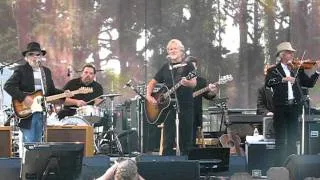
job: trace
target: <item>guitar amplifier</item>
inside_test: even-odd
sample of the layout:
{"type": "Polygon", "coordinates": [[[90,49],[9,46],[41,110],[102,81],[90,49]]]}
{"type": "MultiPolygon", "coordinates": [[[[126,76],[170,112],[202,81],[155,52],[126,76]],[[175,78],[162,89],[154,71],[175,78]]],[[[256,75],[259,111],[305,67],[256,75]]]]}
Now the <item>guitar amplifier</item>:
{"type": "Polygon", "coordinates": [[[11,131],[11,127],[0,127],[0,157],[2,158],[7,157],[11,157],[12,153],[12,146],[11,131]]]}
{"type": "Polygon", "coordinates": [[[88,157],[93,156],[94,152],[94,143],[93,138],[94,136],[93,131],[93,127],[91,126],[48,126],[47,131],[47,142],[81,142],[85,144],[84,156],[88,157]]]}

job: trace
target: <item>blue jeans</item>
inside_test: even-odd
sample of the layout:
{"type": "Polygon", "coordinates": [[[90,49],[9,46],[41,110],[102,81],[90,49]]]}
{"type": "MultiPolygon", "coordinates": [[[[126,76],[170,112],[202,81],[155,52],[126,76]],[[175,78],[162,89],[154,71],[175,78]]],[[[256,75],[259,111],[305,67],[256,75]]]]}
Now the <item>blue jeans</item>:
{"type": "Polygon", "coordinates": [[[21,132],[22,130],[23,142],[41,142],[42,138],[43,130],[43,116],[42,112],[34,112],[32,116],[32,121],[30,129],[28,129],[20,128],[21,132]]]}

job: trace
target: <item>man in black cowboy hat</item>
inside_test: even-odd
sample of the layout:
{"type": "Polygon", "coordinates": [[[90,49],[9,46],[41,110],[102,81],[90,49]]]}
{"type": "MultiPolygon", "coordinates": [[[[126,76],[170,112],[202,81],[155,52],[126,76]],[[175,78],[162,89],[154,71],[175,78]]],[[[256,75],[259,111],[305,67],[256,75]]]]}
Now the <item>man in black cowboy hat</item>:
{"type": "MultiPolygon", "coordinates": [[[[20,66],[14,71],[12,75],[5,84],[4,88],[9,95],[11,95],[13,100],[17,100],[27,107],[31,107],[34,100],[34,96],[26,93],[31,93],[43,89],[41,81],[43,83],[45,92],[45,96],[53,95],[54,94],[63,93],[63,91],[56,89],[54,83],[52,79],[51,72],[48,68],[40,65],[41,58],[46,54],[46,51],[41,49],[40,44],[36,42],[31,42],[27,45],[27,49],[24,51],[22,53],[26,62],[25,64],[20,66]]],[[[43,132],[42,133],[43,125],[43,112],[30,112],[30,116],[26,116],[26,118],[20,120],[18,125],[23,135],[23,142],[40,142],[42,138],[43,132]]]]}
{"type": "Polygon", "coordinates": [[[275,165],[281,166],[287,157],[287,156],[292,154],[296,154],[297,150],[296,144],[298,131],[298,118],[301,113],[302,107],[304,102],[301,90],[301,86],[308,87],[313,87],[315,84],[319,76],[318,72],[320,67],[320,62],[316,65],[318,70],[313,74],[309,76],[305,73],[303,69],[294,70],[290,66],[293,59],[293,54],[296,50],[292,48],[291,43],[289,42],[282,42],[277,46],[277,50],[276,55],[279,61],[274,67],[269,68],[265,80],[265,86],[273,89],[273,97],[272,99],[274,108],[273,123],[275,134],[276,146],[278,151],[277,155],[280,157],[276,158],[279,162],[275,165]]]}

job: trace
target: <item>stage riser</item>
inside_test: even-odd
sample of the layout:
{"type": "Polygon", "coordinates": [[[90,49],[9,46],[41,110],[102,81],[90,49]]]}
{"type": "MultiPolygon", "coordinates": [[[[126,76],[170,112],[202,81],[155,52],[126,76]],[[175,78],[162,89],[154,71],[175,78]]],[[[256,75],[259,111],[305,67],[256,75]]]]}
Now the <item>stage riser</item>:
{"type": "MultiPolygon", "coordinates": [[[[186,177],[183,174],[189,175],[186,179],[197,176],[195,179],[199,178],[198,177],[200,172],[198,172],[199,164],[193,161],[188,161],[186,156],[160,156],[144,155],[137,158],[139,171],[147,180],[150,176],[154,177],[158,177],[163,179],[185,179],[180,177],[186,177]],[[167,174],[165,178],[162,173],[167,174]]],[[[111,166],[110,157],[103,155],[88,157],[84,157],[83,160],[82,170],[80,178],[82,180],[91,180],[99,177],[104,174],[106,170],[111,166]]],[[[19,180],[21,158],[2,158],[0,161],[0,172],[1,176],[9,180],[19,180]]],[[[233,156],[235,157],[230,157],[230,164],[229,171],[218,172],[214,175],[218,176],[230,176],[238,172],[245,172],[246,170],[245,157],[233,156]]]]}

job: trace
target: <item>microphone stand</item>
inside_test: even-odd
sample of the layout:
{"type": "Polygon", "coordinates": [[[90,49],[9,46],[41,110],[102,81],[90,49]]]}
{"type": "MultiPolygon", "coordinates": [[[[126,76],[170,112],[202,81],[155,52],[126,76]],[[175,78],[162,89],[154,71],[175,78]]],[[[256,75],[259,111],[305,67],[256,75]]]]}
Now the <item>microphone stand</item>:
{"type": "MultiPolygon", "coordinates": [[[[179,143],[179,117],[180,109],[177,93],[177,91],[174,91],[175,96],[176,100],[174,105],[173,105],[175,109],[176,114],[175,116],[176,132],[176,156],[180,156],[181,155],[179,143]]],[[[172,83],[173,87],[175,83],[172,69],[173,69],[170,59],[169,58],[169,62],[168,64],[171,76],[172,83]]]]}
{"type": "Polygon", "coordinates": [[[41,88],[43,96],[41,104],[42,108],[43,118],[43,137],[41,142],[45,142],[47,138],[47,133],[46,135],[47,129],[47,109],[46,111],[47,104],[45,96],[46,92],[45,85],[45,80],[46,82],[45,78],[44,80],[45,76],[44,70],[41,64],[41,59],[40,61],[41,57],[39,57],[40,59],[38,60],[37,61],[39,67],[40,73],[41,88]]]}
{"type": "MultiPolygon", "coordinates": [[[[305,108],[308,107],[308,98],[305,97],[303,93],[302,89],[299,82],[299,78],[296,78],[296,81],[298,88],[302,101],[303,105],[302,109],[301,122],[301,148],[300,146],[301,151],[301,155],[304,155],[305,153],[305,120],[306,122],[305,118],[306,116],[305,112],[305,108]]],[[[307,116],[307,122],[308,120],[309,116],[308,118],[307,116]]],[[[310,114],[310,109],[309,112],[310,114]]]]}
{"type": "Polygon", "coordinates": [[[139,127],[140,137],[140,152],[143,153],[143,107],[145,100],[146,102],[146,97],[138,91],[136,87],[132,86],[130,82],[131,82],[131,80],[124,86],[126,86],[130,88],[137,94],[142,98],[141,102],[137,104],[140,104],[139,111],[139,113],[137,117],[139,117],[138,123],[139,122],[140,122],[139,126],[137,127],[139,127]]]}

